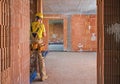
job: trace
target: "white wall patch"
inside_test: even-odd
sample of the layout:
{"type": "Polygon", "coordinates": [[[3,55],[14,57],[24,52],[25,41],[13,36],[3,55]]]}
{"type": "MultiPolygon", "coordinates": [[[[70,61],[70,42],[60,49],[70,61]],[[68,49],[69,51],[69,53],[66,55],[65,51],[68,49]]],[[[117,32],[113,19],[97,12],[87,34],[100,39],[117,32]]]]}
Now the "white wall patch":
{"type": "Polygon", "coordinates": [[[116,40],[116,42],[119,42],[120,40],[120,24],[116,23],[114,24],[107,29],[107,33],[110,35],[114,35],[114,37],[116,40]]]}

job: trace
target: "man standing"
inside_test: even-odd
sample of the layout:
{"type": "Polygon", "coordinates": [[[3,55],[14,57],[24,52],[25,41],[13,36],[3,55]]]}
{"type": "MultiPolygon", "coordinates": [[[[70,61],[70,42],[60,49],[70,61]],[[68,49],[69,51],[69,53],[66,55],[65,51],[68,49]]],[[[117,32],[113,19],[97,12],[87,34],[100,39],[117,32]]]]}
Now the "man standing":
{"type": "Polygon", "coordinates": [[[46,76],[46,71],[45,66],[44,57],[43,57],[41,52],[42,50],[41,51],[42,47],[43,45],[44,47],[43,38],[44,36],[45,38],[46,34],[45,27],[43,23],[42,24],[43,14],[39,13],[37,13],[35,17],[35,21],[33,23],[32,21],[31,27],[31,31],[30,35],[31,39],[31,46],[30,46],[32,53],[31,53],[32,55],[35,51],[37,54],[35,57],[36,59],[35,63],[36,61],[36,67],[37,75],[40,79],[42,81],[48,78],[47,74],[46,76]]]}

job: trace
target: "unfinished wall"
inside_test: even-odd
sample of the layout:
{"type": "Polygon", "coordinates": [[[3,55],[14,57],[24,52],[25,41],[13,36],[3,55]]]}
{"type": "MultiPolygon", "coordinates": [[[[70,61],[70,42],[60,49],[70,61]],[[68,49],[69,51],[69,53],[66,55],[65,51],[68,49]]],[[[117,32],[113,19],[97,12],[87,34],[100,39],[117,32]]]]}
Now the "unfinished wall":
{"type": "Polygon", "coordinates": [[[96,51],[97,49],[97,19],[96,15],[72,15],[71,20],[71,28],[72,26],[71,30],[73,31],[71,31],[72,45],[72,51],[96,51]],[[80,47],[81,45],[81,49],[80,47]]]}
{"type": "Polygon", "coordinates": [[[11,61],[10,58],[11,60],[10,51],[10,39],[9,41],[10,37],[10,21],[9,23],[10,16],[10,12],[9,14],[10,10],[10,1],[8,0],[0,0],[0,84],[11,84],[11,67],[12,69],[11,65],[11,61]]]}
{"type": "Polygon", "coordinates": [[[71,44],[70,44],[72,47],[73,48],[69,50],[72,51],[80,51],[80,48],[77,46],[83,45],[82,50],[83,51],[96,51],[97,49],[97,19],[96,15],[73,15],[69,16],[72,18],[70,19],[69,19],[71,23],[70,25],[71,29],[71,30],[72,31],[68,32],[68,25],[67,27],[68,23],[67,25],[68,20],[67,22],[68,19],[66,18],[67,16],[66,17],[62,17],[62,15],[59,15],[57,16],[53,14],[54,15],[46,15],[44,19],[45,26],[47,31],[47,37],[46,42],[48,45],[48,41],[47,43],[49,36],[50,38],[49,32],[50,34],[49,29],[49,20],[54,19],[52,20],[59,19],[63,19],[63,35],[64,41],[63,39],[64,45],[64,50],[68,50],[69,46],[67,46],[68,38],[67,40],[68,36],[67,37],[68,33],[72,36],[70,37],[71,39],[71,44]]]}
{"type": "Polygon", "coordinates": [[[29,84],[29,56],[30,58],[29,51],[29,38],[30,20],[30,5],[29,0],[0,0],[0,84],[29,84]]]}
{"type": "Polygon", "coordinates": [[[104,0],[104,46],[105,44],[104,49],[104,84],[119,84],[120,82],[120,0],[104,0]]]}
{"type": "Polygon", "coordinates": [[[10,39],[11,43],[10,41],[11,63],[11,68],[12,66],[11,75],[11,81],[12,83],[10,84],[29,84],[29,72],[30,68],[29,70],[30,63],[29,60],[30,62],[29,47],[29,37],[30,21],[30,1],[28,0],[10,0],[10,13],[11,17],[10,22],[10,31],[11,37],[10,39]]]}
{"type": "Polygon", "coordinates": [[[30,0],[30,22],[33,22],[35,18],[35,14],[37,13],[37,0],[30,0]]]}

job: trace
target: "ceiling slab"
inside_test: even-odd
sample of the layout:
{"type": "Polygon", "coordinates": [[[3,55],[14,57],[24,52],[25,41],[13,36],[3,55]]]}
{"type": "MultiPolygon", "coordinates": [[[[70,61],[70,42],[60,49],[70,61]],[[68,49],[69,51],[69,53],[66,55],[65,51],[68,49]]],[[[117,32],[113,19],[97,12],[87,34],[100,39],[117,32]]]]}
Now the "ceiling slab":
{"type": "Polygon", "coordinates": [[[96,8],[97,10],[96,5],[96,0],[43,0],[43,12],[46,14],[92,14],[96,13],[96,8]]]}

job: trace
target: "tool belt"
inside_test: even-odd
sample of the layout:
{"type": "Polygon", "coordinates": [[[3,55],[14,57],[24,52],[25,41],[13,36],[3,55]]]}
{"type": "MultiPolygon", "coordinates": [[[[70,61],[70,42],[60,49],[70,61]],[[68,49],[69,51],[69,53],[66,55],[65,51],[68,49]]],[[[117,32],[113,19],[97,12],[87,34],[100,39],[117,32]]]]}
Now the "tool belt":
{"type": "Polygon", "coordinates": [[[31,41],[31,42],[30,46],[31,50],[35,50],[44,51],[45,49],[45,44],[44,44],[42,39],[37,40],[31,41]]]}

